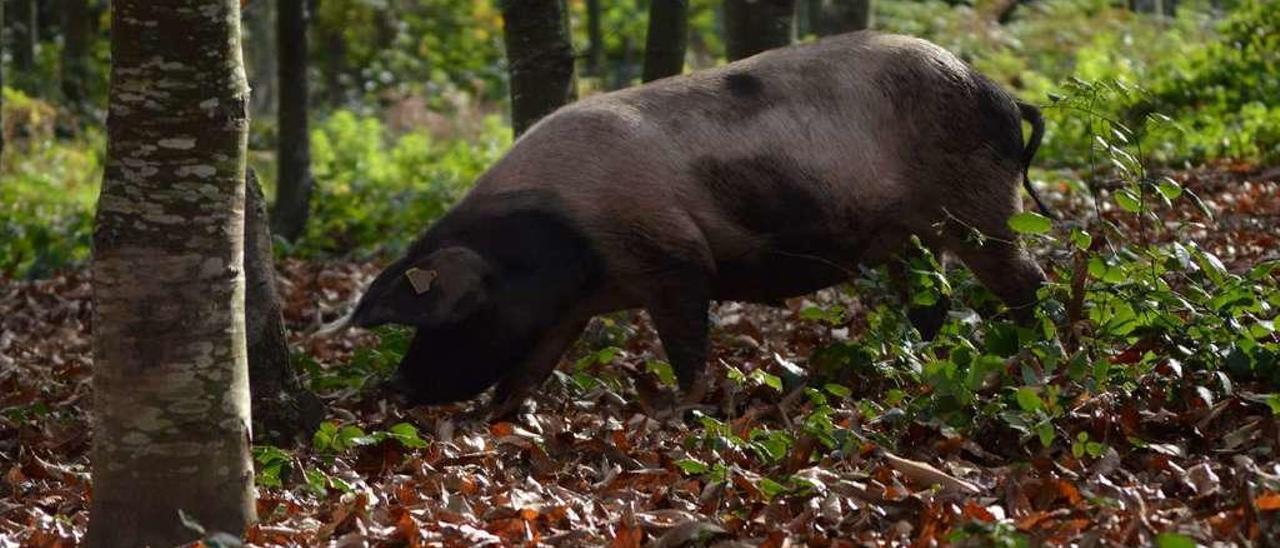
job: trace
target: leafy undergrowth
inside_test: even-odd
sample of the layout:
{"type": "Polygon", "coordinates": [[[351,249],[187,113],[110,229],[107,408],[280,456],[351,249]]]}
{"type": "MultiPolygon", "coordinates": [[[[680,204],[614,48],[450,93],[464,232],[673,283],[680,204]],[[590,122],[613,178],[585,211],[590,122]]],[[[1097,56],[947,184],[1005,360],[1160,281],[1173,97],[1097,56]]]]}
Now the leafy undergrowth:
{"type": "MultiPolygon", "coordinates": [[[[468,406],[404,409],[378,399],[371,387],[394,366],[406,333],[393,330],[320,338],[307,334],[335,317],[377,269],[376,264],[287,261],[282,265],[287,317],[306,377],[329,403],[329,418],[308,447],[257,447],[260,523],[246,533],[253,544],[530,545],[694,546],[734,540],[771,546],[942,543],[1013,545],[1069,542],[1187,546],[1193,541],[1244,543],[1280,538],[1280,383],[1276,361],[1276,239],[1280,231],[1280,170],[1220,165],[1173,173],[1148,188],[1122,182],[1095,184],[1096,204],[1064,172],[1043,176],[1061,221],[1047,234],[1034,216],[1014,221],[1029,236],[1053,282],[1045,291],[1041,330],[1018,330],[990,311],[990,298],[959,268],[944,283],[925,264],[916,270],[916,285],[951,293],[957,309],[935,342],[920,342],[874,271],[847,287],[771,308],[726,303],[715,307],[710,406],[678,421],[656,420],[658,396],[671,380],[652,329],[641,313],[598,320],[516,422],[485,424],[467,419],[468,406]],[[1065,355],[1047,340],[1045,329],[1063,343],[1065,355]]],[[[0,292],[0,464],[0,535],[20,545],[74,544],[84,537],[88,503],[90,305],[87,274],[77,272],[39,282],[8,282],[0,292]]]]}

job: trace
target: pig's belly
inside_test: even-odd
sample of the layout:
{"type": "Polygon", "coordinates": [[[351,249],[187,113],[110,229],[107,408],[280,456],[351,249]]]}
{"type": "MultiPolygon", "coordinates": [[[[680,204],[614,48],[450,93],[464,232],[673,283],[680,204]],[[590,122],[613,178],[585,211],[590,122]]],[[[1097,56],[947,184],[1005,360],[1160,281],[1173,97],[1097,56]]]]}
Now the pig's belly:
{"type": "Polygon", "coordinates": [[[773,303],[780,300],[805,295],[847,281],[856,274],[857,255],[839,260],[823,255],[776,250],[751,256],[726,259],[717,263],[717,275],[714,281],[713,294],[717,300],[731,300],[762,303],[773,303]]]}

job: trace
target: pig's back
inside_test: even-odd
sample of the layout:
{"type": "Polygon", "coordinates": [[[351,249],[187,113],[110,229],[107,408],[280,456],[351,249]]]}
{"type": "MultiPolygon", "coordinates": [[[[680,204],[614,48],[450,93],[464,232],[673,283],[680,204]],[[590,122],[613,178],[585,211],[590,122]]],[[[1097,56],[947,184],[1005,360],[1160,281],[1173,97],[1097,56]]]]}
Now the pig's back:
{"type": "Polygon", "coordinates": [[[551,189],[561,196],[577,221],[605,248],[635,246],[638,239],[663,239],[657,244],[668,249],[687,244],[672,238],[704,238],[712,260],[725,263],[781,252],[852,260],[877,243],[866,239],[867,230],[890,228],[909,206],[905,197],[915,192],[908,162],[924,149],[947,153],[950,128],[938,129],[936,118],[966,104],[953,104],[971,94],[977,78],[967,66],[940,47],[914,38],[866,32],[829,38],[818,42],[775,50],[725,66],[585,99],[562,109],[532,127],[478,185],[476,193],[496,193],[533,188],[551,189]]]}

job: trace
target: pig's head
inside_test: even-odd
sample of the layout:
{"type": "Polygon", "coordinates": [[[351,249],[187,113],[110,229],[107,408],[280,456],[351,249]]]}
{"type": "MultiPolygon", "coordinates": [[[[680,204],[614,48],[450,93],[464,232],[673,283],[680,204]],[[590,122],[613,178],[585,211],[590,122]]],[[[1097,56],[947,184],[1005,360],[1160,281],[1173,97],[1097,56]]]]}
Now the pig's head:
{"type": "Polygon", "coordinates": [[[488,287],[491,269],[487,261],[472,249],[460,246],[442,248],[420,257],[411,256],[401,259],[384,270],[373,282],[358,303],[350,321],[354,326],[371,327],[391,323],[429,329],[462,322],[490,305],[488,287]]]}
{"type": "Polygon", "coordinates": [[[361,327],[395,324],[416,327],[416,333],[388,387],[413,404],[438,404],[472,399],[516,369],[538,336],[538,327],[520,320],[528,302],[524,292],[510,292],[510,283],[501,285],[499,267],[471,247],[446,245],[428,253],[411,254],[388,267],[374,280],[360,300],[350,318],[350,324],[361,327]]]}

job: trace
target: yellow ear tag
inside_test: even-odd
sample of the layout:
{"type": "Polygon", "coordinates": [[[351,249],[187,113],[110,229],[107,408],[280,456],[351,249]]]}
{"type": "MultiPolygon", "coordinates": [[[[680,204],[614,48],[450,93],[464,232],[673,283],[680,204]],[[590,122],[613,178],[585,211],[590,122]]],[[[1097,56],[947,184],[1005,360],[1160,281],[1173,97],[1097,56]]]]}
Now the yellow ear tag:
{"type": "Polygon", "coordinates": [[[405,274],[416,294],[421,294],[429,291],[433,282],[438,276],[437,270],[424,270],[414,267],[407,270],[405,274]]]}

